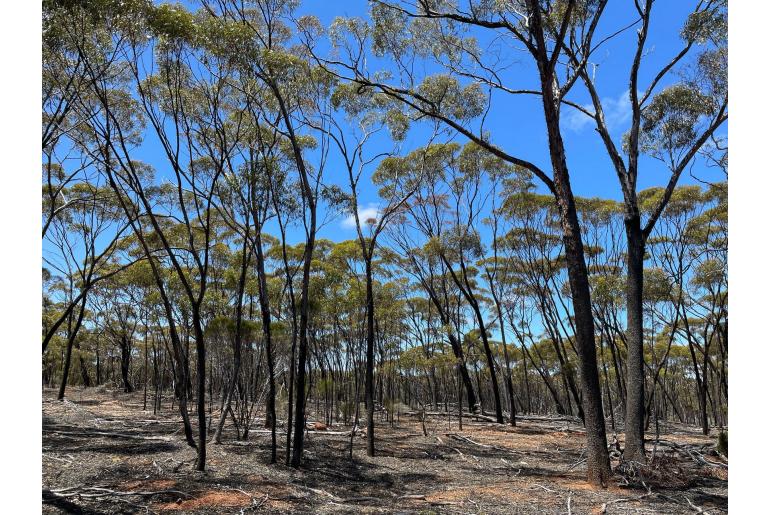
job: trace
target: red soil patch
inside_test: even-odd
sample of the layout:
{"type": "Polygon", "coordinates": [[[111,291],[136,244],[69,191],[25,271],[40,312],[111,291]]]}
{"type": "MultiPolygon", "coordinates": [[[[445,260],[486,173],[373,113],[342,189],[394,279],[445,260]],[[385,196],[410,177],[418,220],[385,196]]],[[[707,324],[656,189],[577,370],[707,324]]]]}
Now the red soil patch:
{"type": "Polygon", "coordinates": [[[169,503],[154,505],[154,509],[171,511],[182,510],[194,510],[209,507],[229,507],[236,508],[251,505],[252,500],[250,496],[238,491],[216,491],[212,490],[203,493],[197,497],[176,503],[169,503]]]}

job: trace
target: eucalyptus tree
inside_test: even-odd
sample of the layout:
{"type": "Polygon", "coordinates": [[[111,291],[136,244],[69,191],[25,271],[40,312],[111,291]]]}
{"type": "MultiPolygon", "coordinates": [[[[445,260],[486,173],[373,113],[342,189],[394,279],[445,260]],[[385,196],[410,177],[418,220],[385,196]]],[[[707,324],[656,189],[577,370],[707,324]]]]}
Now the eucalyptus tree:
{"type": "MultiPolygon", "coordinates": [[[[404,138],[406,128],[401,118],[400,106],[383,94],[359,94],[353,84],[342,84],[337,86],[332,95],[328,107],[317,105],[318,121],[308,120],[313,127],[326,133],[342,158],[348,181],[348,190],[333,191],[334,200],[353,219],[364,264],[366,295],[366,357],[365,400],[367,408],[367,455],[375,456],[374,403],[375,297],[374,292],[373,261],[379,237],[392,217],[400,211],[414,193],[419,180],[415,181],[413,188],[385,198],[386,205],[378,206],[375,217],[361,220],[359,199],[361,179],[375,164],[393,153],[388,151],[370,152],[370,142],[387,129],[396,143],[404,138]]],[[[310,30],[305,30],[305,45],[314,53],[316,43],[310,30]]],[[[310,25],[307,21],[304,26],[310,25]]]]}
{"type": "MultiPolygon", "coordinates": [[[[98,284],[110,279],[132,265],[134,261],[127,256],[124,236],[128,226],[121,212],[117,209],[111,191],[98,182],[78,183],[67,189],[73,197],[77,196],[78,202],[51,220],[44,240],[46,245],[43,261],[48,271],[61,279],[62,291],[51,295],[50,299],[58,301],[59,313],[45,329],[43,340],[43,354],[53,337],[61,328],[65,327],[66,348],[61,383],[58,396],[59,400],[63,400],[69,373],[73,346],[79,348],[78,334],[84,321],[88,305],[89,295],[98,284]]],[[[90,383],[83,358],[80,354],[81,373],[87,387],[90,383]]]]}
{"type": "MultiPolygon", "coordinates": [[[[719,147],[718,130],[728,119],[727,68],[727,2],[723,0],[698,0],[683,25],[681,32],[682,45],[678,52],[660,67],[642,71],[648,61],[650,28],[664,12],[653,10],[654,0],[634,3],[637,18],[631,26],[638,26],[636,42],[628,59],[629,79],[630,126],[622,142],[613,139],[598,85],[603,75],[590,65],[595,52],[612,34],[595,42],[593,29],[583,32],[586,36],[581,37],[573,30],[563,44],[572,76],[580,79],[591,99],[592,112],[585,113],[593,121],[618,177],[623,195],[624,219],[627,240],[626,327],[628,349],[626,427],[624,458],[644,462],[644,409],[643,294],[645,243],[666,206],[682,174],[702,150],[708,150],[710,142],[719,147]],[[661,161],[671,173],[663,193],[643,224],[638,199],[637,186],[642,153],[661,161]],[[681,78],[673,83],[668,83],[677,71],[681,78]],[[640,76],[653,77],[643,86],[640,76]],[[687,59],[697,50],[698,54],[691,60],[687,59]]],[[[604,0],[594,3],[570,2],[578,17],[584,17],[582,29],[593,18],[582,15],[581,10],[595,11],[598,18],[608,2],[604,0]]]]}
{"type": "MultiPolygon", "coordinates": [[[[481,181],[488,162],[476,159],[475,148],[469,146],[461,150],[458,144],[432,144],[401,157],[392,157],[383,161],[374,180],[381,185],[380,193],[387,198],[403,198],[407,191],[412,199],[404,205],[409,218],[406,222],[422,240],[423,251],[428,261],[435,259],[440,262],[443,271],[473,312],[474,319],[479,328],[485,357],[491,380],[495,412],[498,423],[504,422],[496,368],[489,341],[489,333],[475,276],[479,273],[472,265],[483,253],[480,237],[474,227],[478,222],[488,194],[481,191],[481,181]]],[[[401,246],[410,258],[425,287],[433,291],[425,274],[420,272],[413,249],[418,246],[413,238],[401,232],[401,246]]],[[[431,297],[438,310],[446,309],[434,291],[431,297]]],[[[458,339],[453,348],[458,359],[462,356],[458,339]]]]}
{"type": "MultiPolygon", "coordinates": [[[[661,222],[654,230],[650,239],[650,252],[652,261],[670,283],[676,285],[672,300],[674,319],[668,324],[673,336],[684,339],[690,360],[698,407],[698,418],[705,435],[709,430],[709,371],[716,373],[718,384],[714,396],[727,396],[726,367],[727,344],[726,237],[726,185],[717,183],[704,192],[698,186],[681,186],[674,189],[669,202],[661,216],[661,222]],[[721,364],[714,363],[709,349],[715,341],[719,350],[721,364]]],[[[640,192],[642,210],[656,204],[664,193],[662,189],[656,188],[640,192]]],[[[713,418],[719,420],[718,410],[712,405],[713,418]]]]}
{"type": "MultiPolygon", "coordinates": [[[[242,304],[247,272],[252,254],[255,258],[257,294],[260,308],[261,322],[268,372],[267,424],[271,427],[271,464],[276,461],[275,357],[273,346],[271,305],[266,268],[265,244],[273,241],[272,237],[263,235],[265,225],[278,215],[276,209],[283,200],[279,193],[286,188],[287,162],[291,160],[291,152],[287,147],[287,143],[272,123],[262,122],[270,113],[262,104],[255,106],[256,97],[255,84],[247,82],[242,88],[250,93],[243,96],[244,110],[248,117],[246,128],[239,144],[240,165],[233,169],[231,164],[221,190],[218,208],[226,223],[238,233],[242,241],[242,256],[236,302],[236,325],[239,330],[243,314],[242,304]],[[272,198],[279,191],[277,201],[272,198]]],[[[240,338],[236,332],[235,352],[234,357],[237,361],[225,402],[225,410],[229,407],[237,379],[240,357],[240,338]]],[[[226,411],[222,411],[214,440],[219,441],[226,416],[226,411]]]]}
{"type": "MultiPolygon", "coordinates": [[[[469,410],[476,411],[483,405],[481,391],[477,396],[472,385],[464,349],[462,344],[461,295],[450,278],[443,261],[429,248],[420,247],[414,239],[406,223],[407,219],[403,216],[398,218],[398,226],[389,227],[390,237],[404,254],[398,261],[404,271],[415,280],[420,289],[426,293],[431,305],[436,311],[437,320],[435,332],[448,340],[456,361],[456,365],[467,399],[469,410]]],[[[427,330],[431,331],[429,318],[427,330]]],[[[458,404],[462,404],[462,399],[458,397],[458,404]]],[[[414,330],[420,330],[418,325],[414,330]]]]}
{"type": "MultiPolygon", "coordinates": [[[[281,135],[286,138],[293,158],[300,188],[305,216],[304,220],[305,240],[298,331],[299,340],[294,421],[294,442],[291,461],[292,466],[298,467],[302,460],[305,417],[306,366],[308,361],[309,287],[318,222],[317,212],[326,148],[323,135],[315,139],[310,129],[307,134],[304,120],[315,107],[323,103],[322,99],[329,95],[331,83],[329,75],[309,64],[298,45],[293,45],[297,40],[292,31],[293,17],[297,5],[290,1],[253,0],[248,2],[236,1],[218,2],[216,6],[204,1],[204,11],[228,36],[221,46],[238,64],[240,74],[263,85],[267,91],[267,97],[278,116],[273,122],[281,135]],[[318,140],[322,142],[317,166],[311,168],[307,156],[317,145],[318,140]]],[[[312,20],[299,19],[297,30],[314,31],[312,20]]],[[[259,103],[265,100],[265,96],[254,100],[259,103]]]]}
{"type": "MultiPolygon", "coordinates": [[[[477,278],[480,274],[474,263],[484,256],[485,250],[482,239],[477,227],[482,221],[481,216],[494,190],[484,191],[483,184],[489,174],[506,173],[504,164],[471,142],[446,160],[446,175],[440,173],[447,185],[447,196],[450,200],[451,221],[447,231],[442,233],[439,225],[435,234],[431,234],[431,238],[437,238],[438,254],[444,262],[454,282],[473,312],[483,346],[491,381],[496,417],[499,424],[503,422],[502,404],[497,377],[496,365],[491,348],[489,323],[485,321],[484,313],[486,302],[482,288],[477,278]],[[456,262],[459,266],[459,273],[454,272],[453,267],[456,262]]],[[[512,421],[516,411],[512,409],[510,415],[512,421]]]]}
{"type": "MultiPolygon", "coordinates": [[[[547,341],[552,347],[559,364],[560,376],[565,393],[566,411],[575,412],[583,419],[582,393],[578,387],[573,361],[570,357],[569,348],[578,354],[573,337],[574,325],[568,314],[568,307],[563,292],[569,287],[564,280],[564,260],[562,242],[558,236],[558,225],[556,207],[551,196],[537,194],[532,189],[532,184],[526,179],[509,183],[507,194],[501,207],[504,218],[508,221],[509,229],[503,240],[512,259],[513,271],[520,287],[532,300],[547,341]]],[[[551,381],[538,347],[533,347],[540,363],[532,362],[551,391],[557,406],[564,408],[556,398],[556,390],[551,381]]],[[[522,334],[533,343],[531,329],[522,334]]]]}
{"type": "MultiPolygon", "coordinates": [[[[185,358],[179,342],[172,306],[156,263],[150,258],[157,254],[166,260],[181,285],[190,309],[196,352],[197,404],[199,433],[197,469],[205,471],[207,428],[205,409],[206,361],[202,309],[206,293],[213,233],[213,196],[225,162],[233,151],[233,142],[221,139],[222,132],[214,128],[227,124],[239,126],[238,116],[231,117],[227,103],[232,91],[226,83],[234,71],[224,59],[200,57],[201,26],[183,9],[166,5],[156,7],[109,5],[101,15],[113,41],[110,55],[121,56],[115,73],[107,78],[97,76],[93,64],[104,60],[104,54],[83,52],[85,65],[90,75],[94,101],[82,105],[90,110],[89,125],[96,136],[89,152],[101,165],[127,216],[141,216],[141,220],[132,224],[132,228],[153,268],[156,284],[162,295],[178,365],[183,370],[185,358]],[[157,187],[150,182],[152,175],[151,169],[132,158],[135,147],[143,138],[136,132],[145,122],[149,127],[149,135],[157,138],[171,178],[164,191],[170,194],[165,205],[154,204],[153,196],[157,187]],[[145,66],[148,57],[158,66],[150,73],[145,66]]],[[[187,419],[186,402],[180,401],[188,443],[194,444],[187,419]]],[[[178,376],[184,378],[186,374],[180,370],[178,376]]]]}
{"type": "MultiPolygon", "coordinates": [[[[487,282],[487,286],[493,300],[500,330],[501,342],[506,368],[506,383],[510,405],[510,422],[512,426],[516,426],[516,410],[511,359],[507,342],[505,309],[503,305],[505,298],[513,302],[514,272],[513,260],[503,258],[505,242],[505,235],[500,233],[506,229],[503,225],[505,221],[503,205],[498,205],[498,198],[503,196],[503,191],[513,183],[522,182],[514,170],[504,165],[499,159],[482,155],[478,157],[497,164],[490,173],[491,203],[490,216],[484,219],[483,223],[492,229],[491,244],[492,255],[488,258],[479,261],[479,265],[483,272],[487,282]]],[[[527,410],[531,409],[528,401],[527,410]]]]}
{"type": "MultiPolygon", "coordinates": [[[[239,197],[243,195],[239,178],[234,170],[229,170],[228,181],[224,181],[225,185],[219,185],[217,196],[219,201],[217,208],[223,220],[238,236],[241,240],[240,250],[236,259],[236,283],[234,299],[234,329],[232,339],[233,364],[229,382],[225,391],[219,419],[213,439],[213,443],[221,443],[221,437],[226,419],[228,414],[232,413],[232,405],[234,393],[238,382],[241,365],[241,351],[243,344],[244,329],[243,324],[244,319],[243,302],[247,279],[247,274],[252,258],[253,251],[249,241],[251,236],[251,212],[248,205],[244,206],[239,197]]],[[[245,194],[250,196],[250,185],[247,178],[245,194]]]]}
{"type": "Polygon", "coordinates": [[[571,0],[563,4],[530,0],[509,3],[447,4],[418,0],[415,4],[375,1],[372,10],[373,25],[336,22],[334,27],[347,30],[350,50],[325,64],[347,80],[381,92],[403,103],[416,117],[427,118],[458,133],[509,164],[519,166],[532,172],[554,196],[565,249],[565,262],[570,284],[580,367],[588,443],[588,479],[593,484],[606,484],[610,473],[597,364],[587,267],[560,125],[561,108],[565,103],[585,109],[566,98],[587,63],[586,58],[576,67],[564,65],[566,44],[577,36],[589,42],[601,18],[603,6],[571,0]],[[494,144],[484,126],[484,118],[474,125],[473,121],[489,109],[492,90],[497,94],[539,98],[544,117],[551,174],[519,153],[494,144]],[[516,75],[519,80],[530,75],[537,86],[515,86],[504,71],[509,64],[510,55],[529,57],[527,74],[516,75]],[[401,81],[388,81],[387,76],[368,70],[370,45],[374,55],[390,57],[401,81]],[[482,33],[492,41],[503,40],[506,46],[492,44],[483,52],[472,30],[482,33]],[[417,70],[435,70],[435,66],[412,66],[417,62],[432,59],[441,71],[434,75],[417,76],[417,70]],[[506,56],[500,53],[505,46],[506,56]],[[489,87],[489,95],[482,90],[489,87]]]}

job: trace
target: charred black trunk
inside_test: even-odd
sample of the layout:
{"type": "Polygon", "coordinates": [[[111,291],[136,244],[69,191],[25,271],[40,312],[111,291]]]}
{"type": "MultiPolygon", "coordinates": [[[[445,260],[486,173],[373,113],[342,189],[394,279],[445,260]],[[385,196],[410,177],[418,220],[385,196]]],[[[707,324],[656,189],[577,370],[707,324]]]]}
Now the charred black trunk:
{"type": "Polygon", "coordinates": [[[123,389],[125,393],[130,393],[134,391],[134,389],[130,381],[130,368],[131,350],[130,343],[127,337],[125,335],[120,338],[121,362],[121,375],[123,383],[123,389]]]}
{"type": "Polygon", "coordinates": [[[625,429],[625,440],[624,459],[642,462],[646,460],[644,449],[645,386],[643,348],[643,277],[644,241],[640,224],[640,217],[638,211],[626,214],[625,224],[627,239],[627,261],[626,304],[627,319],[626,342],[628,351],[627,364],[625,429]]]}
{"type": "Polygon", "coordinates": [[[367,318],[366,347],[365,397],[367,412],[367,455],[371,457],[375,456],[374,437],[374,384],[373,380],[374,358],[374,321],[375,315],[374,311],[373,284],[371,261],[371,254],[366,258],[366,314],[367,318]]]}

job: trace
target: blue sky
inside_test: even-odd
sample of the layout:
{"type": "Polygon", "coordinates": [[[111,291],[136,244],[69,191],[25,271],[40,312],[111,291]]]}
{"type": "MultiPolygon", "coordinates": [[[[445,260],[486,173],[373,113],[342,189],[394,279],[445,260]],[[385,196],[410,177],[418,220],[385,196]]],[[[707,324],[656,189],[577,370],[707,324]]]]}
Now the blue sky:
{"type": "MultiPolygon", "coordinates": [[[[545,126],[539,97],[495,93],[483,128],[491,134],[493,142],[511,154],[533,162],[546,171],[550,168],[545,126]]],[[[562,125],[573,190],[576,195],[620,199],[620,189],[617,178],[600,139],[592,127],[592,121],[573,108],[563,106],[562,125]]],[[[636,42],[636,27],[624,32],[603,46],[594,59],[599,65],[596,72],[596,83],[605,105],[609,126],[617,143],[627,129],[630,115],[628,100],[628,73],[636,42]]],[[[682,46],[678,30],[695,3],[691,1],[657,2],[641,71],[640,84],[643,89],[652,77],[682,46]]],[[[323,0],[304,0],[299,9],[298,15],[313,14],[327,27],[337,16],[353,16],[368,17],[369,4],[364,0],[350,0],[331,3],[323,0]]],[[[596,41],[637,19],[632,1],[613,0],[608,6],[598,29],[596,41]]],[[[146,141],[136,154],[138,158],[154,166],[160,178],[168,176],[166,158],[152,131],[148,131],[146,141]]],[[[655,160],[643,157],[638,189],[665,184],[669,175],[667,169],[655,160]]],[[[520,64],[514,65],[507,73],[507,85],[514,87],[535,87],[536,74],[527,56],[522,55],[520,64]]],[[[318,237],[339,241],[356,237],[355,228],[349,219],[339,215],[321,228],[318,237]]],[[[359,207],[365,218],[375,215],[379,201],[375,187],[366,175],[361,182],[359,207]]],[[[336,151],[332,148],[323,181],[338,184],[347,190],[347,174],[336,151]]],[[[411,131],[401,150],[407,152],[426,143],[426,128],[418,126],[411,131]]],[[[722,174],[697,163],[691,173],[705,180],[724,180],[722,174]]],[[[567,98],[581,104],[589,104],[589,99],[581,84],[577,84],[567,98]]],[[[372,155],[393,147],[387,138],[378,138],[369,149],[372,155]]],[[[304,232],[300,226],[289,229],[289,242],[296,243],[304,241],[304,232]]],[[[684,173],[679,184],[696,183],[695,179],[684,173]]],[[[277,233],[277,226],[267,227],[269,232],[277,233]]],[[[324,219],[325,210],[322,205],[320,219],[324,219]]],[[[378,66],[388,66],[387,62],[377,62],[378,66]]],[[[479,32],[479,38],[483,42],[484,32],[479,32]]],[[[184,2],[195,9],[195,3],[184,2]]],[[[719,131],[726,134],[726,126],[719,131]]],[[[465,143],[460,136],[456,141],[465,143]]],[[[540,192],[546,189],[539,185],[540,192]]]]}
{"type": "MultiPolygon", "coordinates": [[[[573,191],[580,196],[621,199],[620,186],[600,138],[593,128],[593,122],[577,110],[566,106],[562,110],[562,125],[573,191]]],[[[540,100],[536,97],[495,94],[485,125],[495,143],[511,154],[530,160],[546,170],[550,169],[547,139],[540,100]]],[[[604,104],[609,127],[618,146],[622,135],[629,127],[630,107],[628,100],[630,62],[635,50],[637,25],[611,40],[594,57],[599,65],[596,74],[596,83],[604,104]]],[[[681,49],[680,28],[695,4],[691,1],[656,2],[640,75],[640,85],[643,89],[657,72],[681,49]]],[[[322,0],[306,0],[301,3],[300,14],[314,14],[327,26],[338,16],[354,16],[369,17],[367,1],[351,0],[331,4],[322,0]]],[[[612,0],[607,7],[595,37],[597,41],[634,21],[637,17],[632,1],[612,0]]],[[[638,184],[639,190],[665,184],[669,177],[668,169],[654,159],[643,157],[638,184]]],[[[534,84],[534,70],[522,57],[522,64],[511,69],[511,87],[524,87],[534,84]]],[[[355,237],[354,225],[341,219],[321,231],[321,236],[336,240],[355,237]]],[[[363,181],[359,207],[372,215],[378,202],[376,190],[368,181],[363,181]]],[[[721,173],[696,162],[691,173],[702,180],[714,181],[725,180],[721,173]]],[[[344,170],[335,171],[336,160],[332,155],[326,174],[327,179],[345,184],[344,170]]],[[[570,93],[569,99],[581,104],[590,104],[590,98],[579,83],[570,93]]],[[[406,146],[413,147],[425,144],[424,131],[414,130],[406,146]]],[[[686,172],[680,179],[680,184],[698,183],[686,172]]],[[[662,86],[677,79],[671,74],[662,86]]],[[[720,129],[720,134],[726,135],[726,126],[720,129]]]]}

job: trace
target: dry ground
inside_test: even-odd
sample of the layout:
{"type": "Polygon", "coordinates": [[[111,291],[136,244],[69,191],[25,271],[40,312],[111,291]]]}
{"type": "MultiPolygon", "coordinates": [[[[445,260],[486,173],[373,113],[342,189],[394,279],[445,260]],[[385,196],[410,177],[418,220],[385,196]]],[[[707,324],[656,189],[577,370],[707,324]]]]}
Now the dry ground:
{"type": "MultiPolygon", "coordinates": [[[[167,406],[156,416],[142,409],[141,394],[130,395],[105,390],[71,388],[66,402],[56,402],[53,391],[43,391],[43,513],[487,513],[619,514],[624,513],[708,513],[712,515],[727,512],[727,461],[711,452],[716,438],[699,435],[696,428],[666,427],[664,446],[657,447],[652,465],[641,472],[622,467],[607,489],[595,489],[585,483],[584,434],[579,423],[564,418],[532,417],[521,420],[516,428],[466,420],[462,432],[458,431],[456,418],[429,417],[426,438],[416,417],[402,416],[394,429],[383,422],[377,426],[377,458],[366,458],[364,435],[355,436],[353,461],[348,455],[350,437],[341,434],[346,428],[336,427],[308,433],[305,465],[299,470],[268,464],[269,434],[254,433],[248,442],[234,442],[234,435],[226,432],[223,445],[210,445],[207,473],[194,471],[195,451],[185,444],[177,414],[167,406]]],[[[284,458],[280,443],[279,462],[284,458]]]]}

